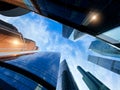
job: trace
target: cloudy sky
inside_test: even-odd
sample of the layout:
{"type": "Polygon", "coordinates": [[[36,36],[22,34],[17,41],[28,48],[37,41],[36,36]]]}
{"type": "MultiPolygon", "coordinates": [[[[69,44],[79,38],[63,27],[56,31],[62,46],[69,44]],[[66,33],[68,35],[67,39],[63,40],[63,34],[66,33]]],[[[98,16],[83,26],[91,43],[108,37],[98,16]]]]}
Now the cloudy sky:
{"type": "Polygon", "coordinates": [[[87,35],[83,36],[79,41],[75,42],[68,40],[62,37],[62,25],[59,23],[54,21],[47,18],[45,18],[32,12],[32,13],[27,14],[19,17],[13,17],[15,18],[9,17],[7,17],[0,15],[0,19],[1,19],[12,24],[17,27],[18,31],[22,33],[24,37],[34,40],[39,48],[40,52],[43,51],[51,51],[60,52],[61,54],[61,60],[66,59],[69,64],[69,68],[70,68],[78,85],[81,90],[88,90],[87,86],[86,85],[83,81],[82,79],[82,75],[77,71],[77,65],[79,65],[87,71],[91,72],[94,76],[95,76],[101,81],[108,87],[112,90],[119,90],[120,81],[120,77],[119,75],[112,72],[96,65],[87,61],[87,57],[89,53],[90,53],[88,49],[91,42],[95,40],[95,38],[91,36],[87,35]]]}

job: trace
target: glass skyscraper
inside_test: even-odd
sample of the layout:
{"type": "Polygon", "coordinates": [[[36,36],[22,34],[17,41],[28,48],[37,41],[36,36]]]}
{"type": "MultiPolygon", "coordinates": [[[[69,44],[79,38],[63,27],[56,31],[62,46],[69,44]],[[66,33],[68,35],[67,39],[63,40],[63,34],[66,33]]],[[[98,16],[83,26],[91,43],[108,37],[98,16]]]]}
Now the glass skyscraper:
{"type": "Polygon", "coordinates": [[[45,89],[51,90],[55,90],[57,84],[57,80],[59,67],[60,55],[59,53],[51,52],[41,52],[39,53],[38,53],[16,57],[11,60],[8,59],[8,61],[0,62],[0,84],[1,82],[0,87],[3,90],[35,90],[47,90],[45,89]]]}
{"type": "Polygon", "coordinates": [[[24,36],[20,33],[16,27],[11,24],[8,23],[1,20],[0,21],[0,43],[1,41],[0,46],[0,52],[13,52],[17,51],[15,52],[25,51],[29,51],[38,50],[38,47],[36,46],[36,42],[30,39],[26,38],[24,38],[24,36]]]}
{"type": "Polygon", "coordinates": [[[93,63],[109,70],[115,73],[120,74],[120,61],[116,59],[120,57],[120,50],[119,50],[104,42],[99,40],[96,40],[92,42],[89,48],[91,50],[94,52],[101,54],[100,56],[96,56],[94,55],[95,53],[93,55],[89,55],[88,57],[88,61],[92,62],[93,63]],[[110,59],[109,57],[113,57],[115,59],[110,59]],[[103,57],[106,56],[108,57],[103,57]]]}
{"type": "Polygon", "coordinates": [[[80,31],[75,29],[71,27],[66,25],[62,25],[62,36],[73,41],[77,41],[77,40],[81,38],[79,37],[81,37],[85,34],[81,32],[80,31]]]}
{"type": "Polygon", "coordinates": [[[120,61],[110,59],[104,58],[98,56],[94,56],[90,55],[88,57],[88,61],[89,61],[104,68],[109,70],[115,73],[120,74],[120,61]]]}
{"type": "Polygon", "coordinates": [[[93,41],[89,47],[89,49],[93,51],[102,55],[114,57],[120,57],[120,50],[117,49],[113,47],[107,43],[103,41],[99,40],[94,40],[96,41],[93,41]]]}
{"type": "Polygon", "coordinates": [[[77,85],[73,77],[73,75],[72,75],[67,63],[66,60],[63,60],[60,64],[59,74],[58,77],[57,86],[57,90],[79,90],[77,85]]]}

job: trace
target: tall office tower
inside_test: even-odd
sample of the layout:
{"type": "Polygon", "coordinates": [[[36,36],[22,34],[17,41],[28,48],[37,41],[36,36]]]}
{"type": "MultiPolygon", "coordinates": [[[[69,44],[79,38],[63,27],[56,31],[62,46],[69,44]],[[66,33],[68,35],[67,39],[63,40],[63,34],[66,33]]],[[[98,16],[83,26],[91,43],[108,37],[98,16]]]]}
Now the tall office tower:
{"type": "Polygon", "coordinates": [[[89,55],[88,57],[88,61],[89,61],[95,64],[107,69],[115,73],[120,74],[120,61],[108,59],[96,56],[89,55]]]}
{"type": "Polygon", "coordinates": [[[41,53],[36,53],[28,55],[21,56],[19,57],[15,57],[11,60],[8,59],[8,61],[2,62],[0,60],[0,83],[3,83],[1,84],[0,85],[0,89],[5,90],[37,90],[54,90],[56,89],[58,73],[59,68],[60,54],[55,52],[39,52],[41,53]],[[9,89],[10,88],[12,89],[9,89]]]}
{"type": "Polygon", "coordinates": [[[107,87],[100,81],[89,72],[84,71],[80,66],[77,66],[77,68],[82,75],[84,77],[82,78],[86,84],[88,86],[89,90],[111,90],[107,87]]]}
{"type": "Polygon", "coordinates": [[[120,57],[120,50],[117,49],[113,47],[107,43],[100,40],[96,40],[92,42],[89,48],[91,50],[102,55],[114,57],[120,57]]]}
{"type": "Polygon", "coordinates": [[[79,90],[77,84],[76,86],[76,82],[74,80],[73,76],[70,71],[67,63],[66,60],[63,60],[60,64],[59,72],[57,84],[57,90],[79,90]]]}
{"type": "Polygon", "coordinates": [[[8,23],[1,20],[0,21],[0,52],[11,52],[20,51],[24,51],[37,50],[38,49],[35,42],[29,39],[23,37],[23,35],[19,32],[18,31],[16,27],[8,23]]]}
{"type": "Polygon", "coordinates": [[[66,25],[62,25],[62,36],[66,38],[68,38],[73,41],[76,41],[80,39],[80,37],[81,37],[85,34],[73,28],[66,25]]]}

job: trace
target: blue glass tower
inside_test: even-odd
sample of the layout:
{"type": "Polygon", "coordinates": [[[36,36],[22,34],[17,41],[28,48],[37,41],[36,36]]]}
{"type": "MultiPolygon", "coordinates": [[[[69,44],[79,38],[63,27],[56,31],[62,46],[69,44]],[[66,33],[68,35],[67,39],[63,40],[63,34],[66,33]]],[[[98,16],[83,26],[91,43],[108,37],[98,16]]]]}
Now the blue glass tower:
{"type": "Polygon", "coordinates": [[[81,37],[86,34],[83,33],[81,32],[80,31],[75,29],[71,27],[66,25],[62,25],[62,36],[73,41],[76,41],[80,39],[80,37],[81,37]]]}
{"type": "Polygon", "coordinates": [[[7,82],[3,84],[7,86],[6,87],[2,87],[0,83],[0,88],[1,86],[3,90],[8,86],[12,86],[10,87],[15,89],[22,90],[31,90],[29,89],[35,90],[33,89],[37,90],[41,89],[44,90],[48,89],[49,90],[55,90],[57,82],[58,71],[59,67],[60,55],[59,53],[51,52],[45,52],[41,53],[37,53],[29,55],[28,55],[17,57],[11,60],[3,62],[0,62],[0,82],[7,82]]]}
{"type": "Polygon", "coordinates": [[[120,57],[120,50],[117,49],[113,47],[107,43],[103,41],[99,40],[96,40],[92,42],[89,48],[91,51],[98,53],[105,56],[116,57],[120,57]]]}
{"type": "Polygon", "coordinates": [[[115,73],[120,74],[120,61],[110,59],[104,58],[98,56],[94,56],[90,55],[88,57],[88,61],[89,61],[104,68],[109,70],[115,73]]]}

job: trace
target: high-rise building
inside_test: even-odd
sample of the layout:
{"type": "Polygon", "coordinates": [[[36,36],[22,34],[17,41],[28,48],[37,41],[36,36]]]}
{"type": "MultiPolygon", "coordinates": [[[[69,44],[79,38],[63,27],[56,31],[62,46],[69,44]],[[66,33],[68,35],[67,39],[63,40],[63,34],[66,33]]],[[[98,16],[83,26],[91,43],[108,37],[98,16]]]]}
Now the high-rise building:
{"type": "MultiPolygon", "coordinates": [[[[50,18],[62,23],[63,24],[70,26],[80,31],[87,33],[104,40],[120,48],[119,34],[118,34],[120,23],[119,24],[120,19],[119,17],[120,1],[118,0],[111,0],[113,1],[105,0],[95,0],[91,1],[87,0],[64,0],[66,1],[60,0],[59,1],[53,0],[15,0],[16,1],[8,0],[1,0],[0,2],[3,2],[11,4],[22,7],[24,8],[35,12],[46,17],[50,18]],[[112,29],[114,30],[111,30],[112,29]]],[[[6,4],[0,3],[2,7],[4,6],[5,8],[6,4]]],[[[8,13],[12,15],[13,13],[8,13]]],[[[20,12],[18,11],[19,12],[14,12],[16,13],[20,12]]],[[[8,9],[7,6],[6,8],[8,9]]]]}
{"type": "Polygon", "coordinates": [[[65,25],[61,25],[63,26],[62,31],[62,36],[69,39],[73,41],[76,41],[80,39],[80,37],[81,37],[85,34],[71,27],[65,25]]]}
{"type": "Polygon", "coordinates": [[[89,61],[104,68],[109,70],[115,73],[120,74],[120,61],[109,59],[96,56],[89,55],[88,57],[88,61],[89,61]]]}
{"type": "Polygon", "coordinates": [[[82,75],[83,77],[82,78],[84,82],[85,82],[89,89],[90,90],[111,90],[106,86],[94,76],[89,72],[84,71],[84,69],[83,69],[79,66],[77,66],[77,68],[82,75]]]}
{"type": "Polygon", "coordinates": [[[60,64],[59,72],[57,84],[57,90],[79,90],[77,85],[70,70],[66,61],[67,60],[63,60],[60,64]]]}
{"type": "Polygon", "coordinates": [[[0,46],[0,52],[11,52],[20,51],[24,51],[37,50],[38,49],[35,42],[34,41],[23,37],[23,35],[19,32],[18,31],[16,27],[8,23],[1,20],[0,21],[0,43],[1,41],[0,46]]]}
{"type": "Polygon", "coordinates": [[[51,52],[42,52],[38,53],[16,57],[14,59],[3,62],[0,61],[0,83],[3,83],[1,84],[0,85],[0,89],[3,90],[35,90],[55,90],[57,84],[57,80],[59,67],[60,55],[59,53],[51,52]]]}
{"type": "Polygon", "coordinates": [[[117,49],[113,47],[107,43],[103,41],[99,40],[94,40],[96,41],[93,41],[89,47],[90,50],[105,56],[118,57],[120,57],[120,50],[117,49]]]}

